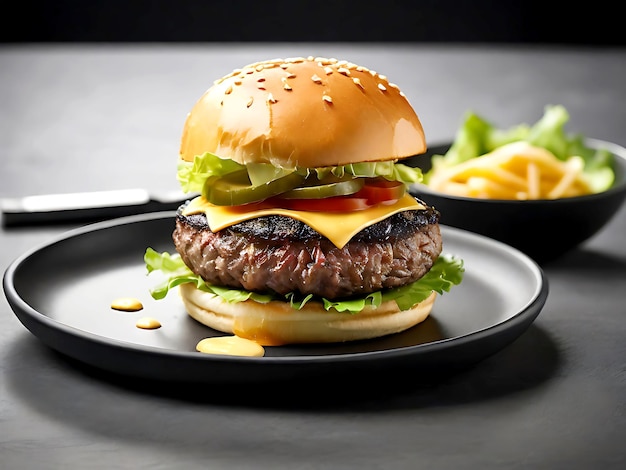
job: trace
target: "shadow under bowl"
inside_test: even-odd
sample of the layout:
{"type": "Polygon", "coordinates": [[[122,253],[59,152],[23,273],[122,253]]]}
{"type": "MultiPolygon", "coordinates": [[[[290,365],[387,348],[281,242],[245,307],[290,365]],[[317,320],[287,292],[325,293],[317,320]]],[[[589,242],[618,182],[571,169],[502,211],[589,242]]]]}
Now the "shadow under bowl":
{"type": "MultiPolygon", "coordinates": [[[[540,264],[556,259],[579,245],[600,231],[618,211],[626,198],[626,148],[613,143],[595,139],[587,139],[586,144],[593,148],[605,148],[614,154],[613,167],[615,174],[614,185],[605,192],[590,195],[552,200],[528,200],[524,201],[483,199],[454,196],[434,191],[422,184],[411,185],[411,193],[429,205],[435,207],[441,214],[440,224],[464,229],[484,235],[503,242],[520,250],[540,264]]],[[[431,155],[445,154],[451,143],[431,147],[427,153],[407,159],[404,163],[421,168],[424,173],[431,169],[431,155]]]]}

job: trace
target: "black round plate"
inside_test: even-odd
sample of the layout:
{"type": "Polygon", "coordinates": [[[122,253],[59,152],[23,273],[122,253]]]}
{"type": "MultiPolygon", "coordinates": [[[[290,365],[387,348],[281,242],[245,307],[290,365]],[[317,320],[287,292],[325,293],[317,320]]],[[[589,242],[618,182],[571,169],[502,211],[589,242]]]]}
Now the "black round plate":
{"type": "Polygon", "coordinates": [[[142,259],[147,246],[160,251],[174,251],[171,235],[174,225],[174,211],[127,217],[94,224],[73,230],[20,256],[5,270],[3,285],[8,302],[23,325],[48,346],[83,363],[111,372],[141,379],[222,384],[251,383],[346,374],[375,377],[377,372],[408,368],[417,373],[463,368],[494,354],[523,333],[541,311],[548,295],[548,287],[542,269],[524,254],[502,243],[463,230],[442,226],[444,251],[464,258],[466,272],[463,282],[437,299],[430,317],[421,324],[405,332],[374,340],[335,344],[266,347],[266,357],[257,358],[202,354],[194,348],[201,338],[222,334],[201,325],[187,315],[175,292],[159,302],[149,296],[151,282],[142,259]],[[118,297],[136,297],[144,303],[144,310],[137,312],[123,312],[111,309],[111,302],[118,297]],[[160,320],[162,327],[155,330],[143,330],[135,326],[137,319],[147,316],[160,320]]]}

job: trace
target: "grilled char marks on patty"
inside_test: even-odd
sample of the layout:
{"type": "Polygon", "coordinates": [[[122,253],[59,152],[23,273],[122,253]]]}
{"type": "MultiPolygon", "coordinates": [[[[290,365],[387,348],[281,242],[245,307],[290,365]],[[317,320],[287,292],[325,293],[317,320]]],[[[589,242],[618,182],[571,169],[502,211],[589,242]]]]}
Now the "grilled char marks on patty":
{"type": "Polygon", "coordinates": [[[176,249],[190,269],[211,284],[226,286],[259,292],[273,291],[282,294],[298,292],[304,295],[312,294],[330,299],[344,298],[356,294],[366,294],[383,289],[399,287],[418,280],[430,269],[441,252],[442,243],[439,225],[439,213],[433,208],[401,212],[364,229],[342,248],[338,248],[328,239],[302,222],[285,216],[271,215],[239,223],[215,233],[210,230],[204,214],[185,216],[178,212],[173,237],[176,249]]]}

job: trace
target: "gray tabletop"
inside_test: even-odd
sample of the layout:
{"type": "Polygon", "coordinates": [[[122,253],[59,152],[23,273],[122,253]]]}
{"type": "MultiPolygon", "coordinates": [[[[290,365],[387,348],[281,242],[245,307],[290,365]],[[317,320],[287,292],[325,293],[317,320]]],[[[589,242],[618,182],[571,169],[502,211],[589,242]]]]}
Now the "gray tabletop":
{"type": "MultiPolygon", "coordinates": [[[[274,391],[251,386],[236,395],[241,399],[211,399],[211,390],[189,394],[138,386],[76,363],[46,347],[18,321],[3,295],[0,300],[0,467],[4,469],[39,468],[428,468],[433,469],[486,468],[626,468],[626,210],[624,206],[615,219],[596,236],[578,249],[543,267],[551,288],[547,303],[532,327],[504,350],[471,368],[435,381],[406,376],[406,384],[345,396],[330,383],[321,383],[308,394],[294,386],[295,397],[276,390],[285,400],[270,400],[274,391]]],[[[502,126],[538,120],[546,104],[563,104],[572,115],[568,129],[626,145],[626,49],[523,48],[519,47],[325,44],[22,46],[0,46],[0,197],[140,187],[151,190],[176,189],[175,166],[183,119],[197,98],[217,78],[249,62],[273,57],[318,55],[345,58],[383,73],[401,87],[419,114],[431,145],[451,139],[466,109],[473,109],[502,126]]],[[[0,233],[0,266],[3,270],[22,252],[48,241],[73,225],[5,228],[0,233]]]]}

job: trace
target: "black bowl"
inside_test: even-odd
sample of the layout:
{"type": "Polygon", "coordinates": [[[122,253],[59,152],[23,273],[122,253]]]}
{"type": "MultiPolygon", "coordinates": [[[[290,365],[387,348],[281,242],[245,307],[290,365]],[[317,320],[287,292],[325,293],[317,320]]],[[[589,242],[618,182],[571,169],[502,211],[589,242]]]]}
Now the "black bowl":
{"type": "MultiPolygon", "coordinates": [[[[599,232],[619,210],[626,197],[626,148],[616,144],[595,139],[587,139],[587,144],[594,148],[606,148],[614,154],[615,181],[612,187],[604,192],[590,195],[552,200],[530,200],[526,201],[481,199],[448,195],[433,190],[422,184],[411,185],[411,193],[441,212],[441,224],[468,230],[501,241],[522,251],[539,263],[543,263],[557,258],[576,247],[599,232]]],[[[444,154],[451,144],[445,144],[430,148],[427,153],[409,159],[404,163],[419,167],[425,172],[431,168],[431,157],[435,154],[444,154]]]]}

